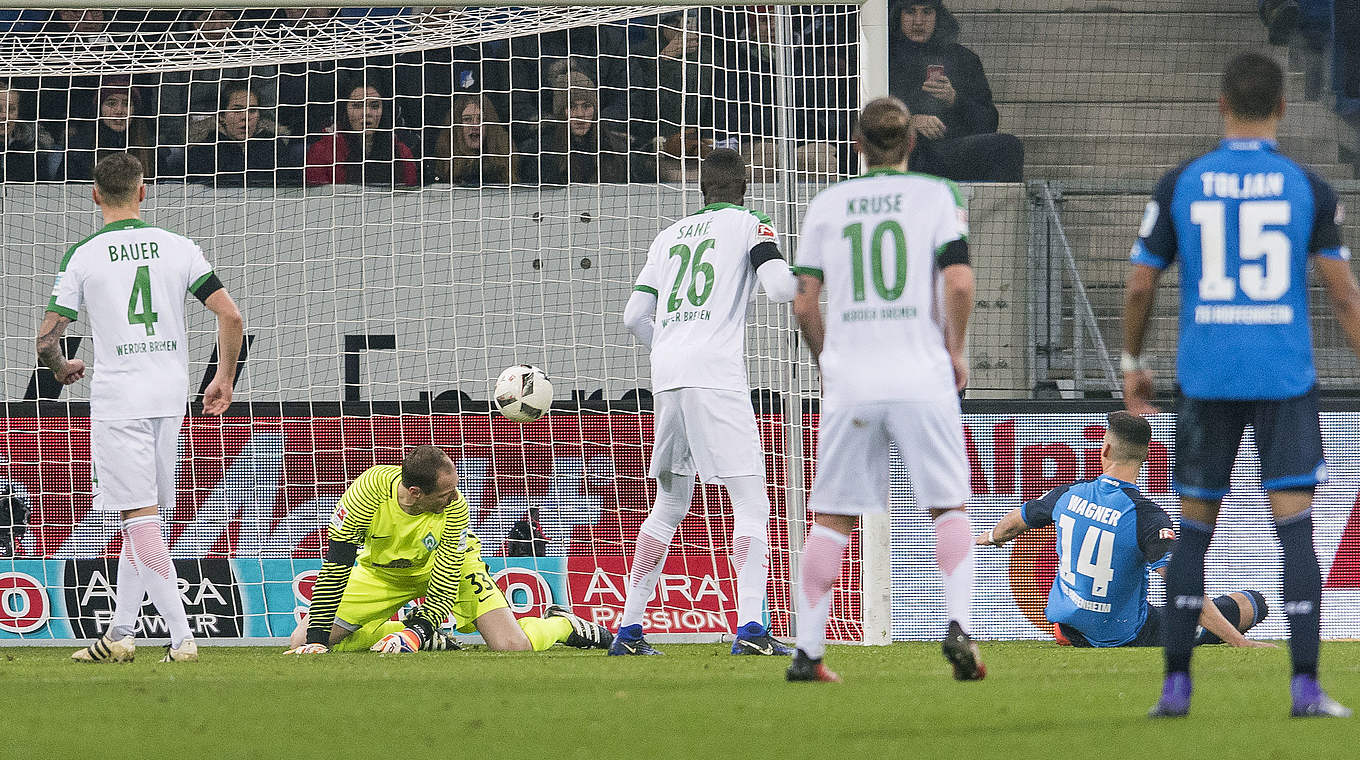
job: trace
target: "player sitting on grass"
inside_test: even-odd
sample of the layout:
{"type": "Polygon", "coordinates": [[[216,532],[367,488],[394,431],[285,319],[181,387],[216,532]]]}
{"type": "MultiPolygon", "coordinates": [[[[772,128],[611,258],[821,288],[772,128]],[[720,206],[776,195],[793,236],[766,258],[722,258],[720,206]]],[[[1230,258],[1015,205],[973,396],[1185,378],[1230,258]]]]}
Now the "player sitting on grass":
{"type": "Polygon", "coordinates": [[[781,253],[769,217],[742,206],[747,186],[747,167],[740,153],[718,148],[703,161],[700,183],[706,206],[664,229],[652,244],[624,314],[625,327],[651,350],[652,383],[655,396],[655,442],[648,475],[657,479],[657,500],[637,536],[624,608],[611,655],[659,655],[643,638],[643,613],[653,593],[676,530],[691,506],[696,471],[704,483],[722,482],[731,498],[733,513],[732,563],[736,571],[738,628],[731,652],[735,655],[788,655],[792,651],[772,637],[763,624],[770,555],[767,528],[771,506],[766,489],[764,456],[750,398],[745,359],[746,313],[758,283],[775,304],[792,300],[796,283],[781,253]]]}
{"type": "Polygon", "coordinates": [[[546,618],[528,617],[516,620],[480,557],[479,541],[466,534],[469,516],[467,500],[457,491],[457,473],[449,456],[434,446],[416,446],[399,466],[376,465],[363,473],[344,492],[328,529],[329,545],[315,584],[309,614],[292,634],[290,655],[370,649],[388,653],[458,648],[439,628],[451,614],[460,632],[478,631],[492,650],[545,650],[559,642],[578,648],[608,648],[612,638],[602,627],[579,618],[562,606],[549,606],[546,618]],[[391,621],[392,615],[414,599],[425,598],[403,622],[391,621]]]}
{"type": "MultiPolygon", "coordinates": [[[[1101,453],[1103,475],[1054,489],[1038,500],[1030,501],[1003,517],[994,528],[976,537],[977,545],[999,546],[1032,528],[1057,524],[1058,573],[1051,590],[1045,613],[1060,644],[1082,647],[1161,646],[1162,609],[1147,602],[1147,570],[1149,566],[1164,577],[1176,535],[1169,515],[1139,492],[1135,483],[1147,453],[1152,430],[1145,419],[1122,411],[1110,414],[1101,453]]],[[[1267,607],[1261,592],[1250,590],[1221,595],[1202,607],[1197,644],[1226,643],[1240,647],[1273,647],[1247,639],[1243,634],[1266,617],[1267,607]]]]}

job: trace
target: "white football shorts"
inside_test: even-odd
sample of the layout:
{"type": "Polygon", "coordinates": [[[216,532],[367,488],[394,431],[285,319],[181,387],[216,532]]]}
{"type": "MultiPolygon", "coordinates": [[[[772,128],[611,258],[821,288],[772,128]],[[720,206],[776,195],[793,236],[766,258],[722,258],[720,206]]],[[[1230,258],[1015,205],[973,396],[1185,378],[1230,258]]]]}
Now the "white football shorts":
{"type": "Polygon", "coordinates": [[[965,504],[970,495],[970,475],[964,446],[960,408],[957,401],[897,401],[865,403],[823,409],[819,423],[816,471],[808,508],[816,512],[855,515],[888,511],[890,496],[889,465],[889,442],[895,443],[908,471],[918,505],[924,508],[953,508],[965,504]]]}
{"type": "Polygon", "coordinates": [[[175,479],[179,436],[184,417],[180,416],[124,420],[91,420],[92,479],[94,487],[92,509],[106,511],[120,511],[157,505],[173,508],[175,501],[175,479]]]}
{"type": "Polygon", "coordinates": [[[736,391],[700,388],[680,388],[657,392],[654,397],[654,445],[648,476],[655,478],[666,472],[692,476],[697,472],[703,483],[721,482],[723,478],[755,475],[765,478],[764,455],[749,394],[736,391]]]}

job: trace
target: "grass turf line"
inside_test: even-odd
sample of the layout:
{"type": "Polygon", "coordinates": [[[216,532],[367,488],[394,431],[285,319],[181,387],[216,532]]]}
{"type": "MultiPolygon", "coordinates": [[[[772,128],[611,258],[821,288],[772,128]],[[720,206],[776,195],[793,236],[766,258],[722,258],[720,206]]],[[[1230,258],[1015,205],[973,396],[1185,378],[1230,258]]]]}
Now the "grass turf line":
{"type": "MultiPolygon", "coordinates": [[[[64,648],[0,649],[0,680],[7,694],[0,724],[12,726],[0,757],[87,759],[121,747],[127,757],[235,758],[381,756],[583,758],[718,757],[865,757],[873,754],[972,759],[1082,756],[1101,758],[1326,757],[1350,750],[1356,728],[1354,722],[1288,720],[1287,650],[1200,648],[1195,656],[1196,695],[1189,720],[1151,722],[1143,716],[1160,689],[1161,650],[1078,650],[1028,642],[982,645],[990,675],[981,683],[956,683],[934,644],[900,644],[882,648],[833,647],[826,662],[845,677],[845,684],[789,684],[783,681],[784,658],[731,657],[723,645],[665,645],[665,657],[617,658],[559,647],[547,653],[493,653],[482,650],[406,655],[335,654],[294,659],[269,648],[203,649],[199,664],[159,664],[159,647],[142,647],[137,663],[96,666],[69,662],[64,648]]],[[[1323,647],[1323,684],[1339,701],[1360,708],[1360,644],[1328,642],[1323,647]]]]}

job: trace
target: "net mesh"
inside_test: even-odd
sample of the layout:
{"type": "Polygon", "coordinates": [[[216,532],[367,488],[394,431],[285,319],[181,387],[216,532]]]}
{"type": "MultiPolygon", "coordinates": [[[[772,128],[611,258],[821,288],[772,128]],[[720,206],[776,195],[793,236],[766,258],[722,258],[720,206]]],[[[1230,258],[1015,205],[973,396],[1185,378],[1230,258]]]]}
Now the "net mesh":
{"type": "MultiPolygon", "coordinates": [[[[383,15],[314,10],[296,19],[283,12],[198,10],[162,17],[121,11],[13,24],[5,38],[30,55],[7,83],[21,123],[46,135],[11,165],[0,198],[14,255],[3,263],[7,477],[31,511],[9,568],[68,596],[66,612],[21,635],[87,637],[108,622],[119,537],[115,518],[90,509],[88,384],[61,389],[46,370],[33,371],[32,337],[63,250],[100,226],[88,183],[99,156],[123,148],[142,158],[151,184],[143,216],[199,242],[246,316],[247,343],[233,410],[222,419],[191,418],[182,435],[178,499],[165,533],[183,577],[221,589],[221,596],[187,594],[204,636],[287,636],[310,593],[326,524],[344,487],[373,463],[395,463],[414,445],[434,442],[454,457],[486,561],[520,615],[568,599],[582,615],[614,626],[626,592],[628,554],[656,491],[645,469],[652,440],[648,357],[622,328],[620,317],[651,240],[666,224],[701,208],[697,164],[715,145],[738,148],[753,166],[747,205],[769,215],[789,251],[809,193],[850,170],[849,122],[856,107],[856,8],[830,5],[815,12],[788,8],[452,10],[383,15]],[[491,379],[519,362],[542,366],[554,380],[557,410],[523,427],[489,411],[491,379]],[[78,60],[79,47],[97,48],[84,24],[100,24],[100,57],[78,60]],[[130,65],[108,61],[150,45],[157,52],[130,65]],[[72,55],[46,53],[36,39],[60,40],[72,55]]],[[[788,310],[761,297],[748,318],[748,370],[760,419],[774,518],[769,622],[781,635],[790,632],[789,536],[805,532],[801,462],[806,427],[794,385],[797,344],[788,310]]],[[[648,619],[653,632],[713,636],[735,628],[730,502],[721,488],[703,486],[679,531],[648,619]]],[[[216,368],[212,314],[189,307],[191,401],[216,368]]],[[[70,329],[67,355],[90,358],[89,328],[80,320],[70,329]]],[[[838,636],[857,636],[853,594],[836,611],[838,636]]],[[[148,606],[141,625],[152,633],[162,624],[148,606]]]]}

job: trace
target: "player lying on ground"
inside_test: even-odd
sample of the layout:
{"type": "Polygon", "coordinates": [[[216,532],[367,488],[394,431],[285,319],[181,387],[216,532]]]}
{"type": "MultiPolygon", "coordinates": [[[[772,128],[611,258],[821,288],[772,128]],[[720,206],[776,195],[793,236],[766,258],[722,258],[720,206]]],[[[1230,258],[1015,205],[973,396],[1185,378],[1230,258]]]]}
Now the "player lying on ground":
{"type": "Polygon", "coordinates": [[[776,234],[767,216],[742,206],[747,186],[747,167],[738,152],[720,148],[705,158],[700,171],[705,208],[665,228],[653,242],[624,315],[624,324],[650,351],[655,407],[655,443],[648,474],[658,482],[656,501],[637,538],[625,604],[610,655],[660,655],[643,637],[643,613],[652,595],[677,528],[691,506],[696,471],[704,483],[723,483],[733,504],[732,562],[736,572],[738,627],[731,654],[786,655],[792,651],[770,636],[763,624],[770,553],[767,531],[770,510],[762,447],[752,407],[745,362],[746,311],[759,283],[773,302],[786,304],[794,295],[796,283],[778,247],[776,234]]]}
{"type": "Polygon", "coordinates": [[[203,396],[203,413],[220,416],[230,405],[243,328],[242,316],[195,242],[141,221],[140,206],[146,195],[141,161],[122,151],[105,157],[94,167],[94,197],[106,226],[67,251],[37,339],[38,360],[65,386],[83,377],[84,362],[64,357],[61,341],[67,324],[85,310],[94,340],[96,370],[90,392],[93,509],[122,515],[122,538],[114,615],[106,635],[71,656],[83,662],[131,661],[135,654],[135,629],[143,601],[148,595],[169,628],[171,644],[163,661],[194,661],[199,658],[179,589],[175,568],[162,535],[159,505],[174,509],[177,453],[188,388],[188,335],[185,322],[185,294],[192,294],[217,316],[219,365],[203,396]]]}
{"type": "MultiPolygon", "coordinates": [[[[1146,420],[1123,411],[1110,414],[1101,453],[1103,476],[1056,488],[1012,511],[975,540],[978,545],[999,546],[1033,528],[1057,524],[1058,571],[1045,609],[1058,643],[1082,647],[1160,646],[1163,610],[1147,602],[1147,571],[1149,567],[1164,576],[1176,539],[1171,517],[1137,490],[1136,480],[1147,453],[1152,429],[1146,420]]],[[[1249,640],[1243,634],[1266,617],[1268,609],[1260,591],[1237,591],[1209,600],[1200,614],[1198,644],[1225,643],[1241,647],[1269,647],[1274,645],[1249,640]]]]}
{"type": "Polygon", "coordinates": [[[1261,473],[1281,547],[1283,607],[1290,631],[1292,717],[1344,717],[1351,712],[1326,695],[1317,682],[1322,581],[1314,543],[1311,510],[1314,487],[1328,478],[1321,437],[1310,321],[1309,266],[1324,286],[1351,349],[1360,355],[1360,293],[1338,225],[1342,213],[1334,190],[1314,174],[1278,152],[1275,140],[1285,107],[1283,70],[1271,57],[1245,52],[1230,61],[1224,72],[1219,103],[1226,136],[1217,149],[1181,165],[1160,179],[1132,250],[1124,313],[1124,400],[1132,413],[1151,413],[1152,376],[1140,355],[1161,272],[1179,261],[1180,317],[1176,377],[1182,396],[1177,406],[1174,486],[1181,499],[1180,539],[1167,571],[1167,610],[1164,621],[1165,673],[1162,695],[1151,717],[1182,717],[1188,713],[1192,688],[1189,669],[1204,586],[1204,561],[1246,425],[1253,426],[1261,473]]]}
{"type": "Polygon", "coordinates": [[[388,652],[457,648],[439,629],[451,614],[460,632],[478,631],[492,650],[545,650],[559,642],[579,648],[608,648],[610,633],[558,606],[548,607],[546,618],[528,617],[516,620],[480,557],[479,541],[467,535],[468,503],[457,489],[457,473],[449,456],[434,446],[418,446],[408,453],[401,466],[374,466],[363,473],[344,492],[330,524],[327,554],[315,584],[309,613],[292,635],[290,654],[369,650],[388,652]],[[402,622],[390,620],[408,602],[423,597],[424,601],[402,622]]]}
{"type": "Polygon", "coordinates": [[[886,512],[889,507],[889,444],[895,442],[908,469],[918,502],[934,521],[936,563],[942,575],[945,606],[949,623],[942,649],[958,680],[980,680],[987,672],[969,635],[974,567],[971,528],[964,508],[971,493],[959,398],[967,383],[968,367],[964,353],[967,324],[973,303],[974,281],[968,253],[967,214],[956,187],[945,179],[905,172],[913,138],[908,109],[896,98],[877,98],[865,106],[856,126],[855,143],[870,171],[822,190],[807,207],[795,270],[800,281],[793,308],[803,336],[821,371],[823,397],[817,448],[818,465],[808,506],[817,516],[804,545],[797,588],[798,650],[785,676],[791,681],[836,681],[840,678],[822,664],[832,589],[841,572],[843,554],[861,514],[886,512]],[[826,317],[822,315],[819,294],[826,288],[826,317]]]}

